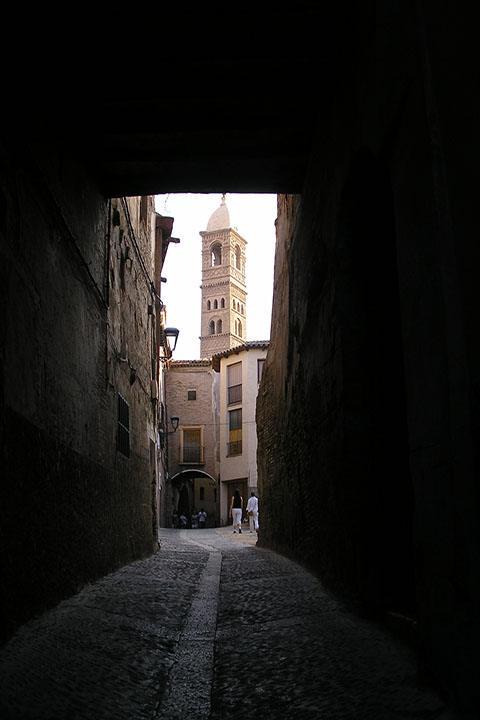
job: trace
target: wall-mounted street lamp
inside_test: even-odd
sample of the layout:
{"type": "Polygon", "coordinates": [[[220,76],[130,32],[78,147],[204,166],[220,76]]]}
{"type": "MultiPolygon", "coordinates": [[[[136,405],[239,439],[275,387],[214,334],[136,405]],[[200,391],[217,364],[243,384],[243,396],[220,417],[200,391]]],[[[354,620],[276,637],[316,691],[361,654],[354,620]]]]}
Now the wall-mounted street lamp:
{"type": "Polygon", "coordinates": [[[179,424],[179,417],[177,416],[171,416],[170,420],[173,430],[167,433],[168,434],[172,434],[177,431],[179,424]]]}
{"type": "Polygon", "coordinates": [[[164,331],[164,336],[168,341],[169,349],[171,355],[175,349],[177,343],[179,332],[178,328],[168,327],[164,331]],[[172,345],[172,340],[173,342],[173,348],[172,345]]]}
{"type": "Polygon", "coordinates": [[[173,429],[169,431],[162,429],[159,430],[160,438],[163,446],[166,437],[173,434],[177,431],[179,424],[179,417],[177,416],[171,416],[170,421],[171,424],[173,429]]]}
{"type": "Polygon", "coordinates": [[[178,336],[180,331],[175,328],[164,328],[166,329],[162,332],[168,340],[168,343],[170,347],[171,352],[173,352],[177,346],[177,344],[178,336]],[[173,348],[171,343],[170,338],[174,339],[173,348]]]}

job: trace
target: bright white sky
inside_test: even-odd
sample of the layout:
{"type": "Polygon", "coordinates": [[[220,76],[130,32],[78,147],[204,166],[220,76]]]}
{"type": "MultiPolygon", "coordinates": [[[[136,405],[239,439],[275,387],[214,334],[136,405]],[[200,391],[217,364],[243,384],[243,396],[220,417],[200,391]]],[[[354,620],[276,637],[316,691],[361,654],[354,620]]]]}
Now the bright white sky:
{"type": "MultiPolygon", "coordinates": [[[[156,196],[156,210],[159,214],[174,217],[172,236],[180,238],[180,244],[170,244],[162,273],[168,282],[162,283],[161,296],[167,310],[167,326],[177,327],[180,331],[174,358],[178,360],[198,359],[200,354],[201,292],[201,238],[198,232],[206,230],[209,217],[220,206],[222,195],[218,194],[173,194],[156,196]]],[[[236,227],[247,242],[246,253],[247,317],[247,340],[269,340],[270,332],[275,245],[275,221],[277,213],[277,196],[262,194],[227,194],[226,203],[229,210],[231,227],[236,227]]]]}

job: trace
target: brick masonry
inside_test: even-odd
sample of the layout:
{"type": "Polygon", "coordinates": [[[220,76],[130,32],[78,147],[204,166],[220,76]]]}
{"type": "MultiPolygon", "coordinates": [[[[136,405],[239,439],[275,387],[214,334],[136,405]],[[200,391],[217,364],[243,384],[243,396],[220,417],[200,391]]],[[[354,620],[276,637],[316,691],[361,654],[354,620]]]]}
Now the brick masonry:
{"type": "Polygon", "coordinates": [[[180,418],[179,431],[169,436],[168,458],[169,478],[165,488],[165,509],[163,517],[163,526],[170,527],[173,508],[177,508],[181,488],[186,485],[189,496],[190,512],[194,507],[198,512],[203,505],[208,517],[207,523],[210,527],[219,523],[218,491],[219,457],[218,427],[219,379],[218,374],[213,370],[211,361],[174,361],[166,374],[166,408],[168,417],[173,414],[180,418]],[[201,463],[185,462],[181,451],[183,429],[190,428],[200,428],[201,434],[203,455],[201,463]],[[190,479],[173,479],[184,471],[190,471],[190,479]],[[195,400],[189,400],[189,390],[194,392],[195,400]],[[199,475],[194,479],[196,470],[199,475]],[[199,494],[203,487],[202,498],[199,494]]]}
{"type": "Polygon", "coordinates": [[[247,336],[246,323],[246,241],[234,228],[226,228],[209,231],[202,231],[202,258],[201,339],[200,356],[206,358],[242,343],[247,336]],[[212,248],[218,245],[221,249],[221,264],[212,264],[212,248]],[[211,323],[214,323],[215,333],[211,333],[211,323]],[[221,322],[221,331],[218,330],[221,322]]]}

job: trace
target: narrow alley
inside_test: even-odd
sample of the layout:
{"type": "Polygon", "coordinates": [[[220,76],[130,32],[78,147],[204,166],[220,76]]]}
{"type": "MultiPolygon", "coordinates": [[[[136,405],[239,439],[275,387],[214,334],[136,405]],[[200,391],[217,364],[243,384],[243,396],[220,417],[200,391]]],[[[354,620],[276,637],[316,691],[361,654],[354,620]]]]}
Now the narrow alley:
{"type": "Polygon", "coordinates": [[[183,718],[221,720],[242,716],[269,718],[400,720],[451,718],[441,699],[419,682],[414,655],[400,640],[374,624],[351,615],[323,591],[319,581],[302,567],[278,554],[256,547],[256,536],[247,532],[235,536],[228,527],[215,530],[160,530],[161,549],[151,557],[126,566],[87,587],[46,614],[25,624],[0,651],[1,717],[5,720],[49,720],[84,719],[147,720],[183,718]]]}

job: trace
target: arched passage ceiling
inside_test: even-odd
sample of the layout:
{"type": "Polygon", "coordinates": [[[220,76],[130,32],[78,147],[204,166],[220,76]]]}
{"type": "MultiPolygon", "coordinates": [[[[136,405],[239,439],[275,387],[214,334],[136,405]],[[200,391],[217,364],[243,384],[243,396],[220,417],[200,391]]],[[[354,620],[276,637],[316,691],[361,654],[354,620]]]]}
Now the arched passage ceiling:
{"type": "MultiPolygon", "coordinates": [[[[132,11],[125,15],[123,28],[109,18],[104,33],[92,39],[94,24],[91,20],[83,42],[77,73],[65,75],[65,81],[55,83],[62,58],[61,48],[55,45],[54,72],[43,71],[38,84],[31,80],[26,102],[36,108],[36,91],[41,112],[36,112],[30,140],[52,138],[87,162],[105,196],[141,195],[168,192],[301,192],[312,146],[346,57],[348,27],[357,29],[352,14],[342,19],[341,3],[297,2],[284,11],[280,4],[243,2],[241,6],[196,3],[194,9],[181,5],[152,17],[136,14],[132,11]],[[94,49],[102,46],[102,57],[97,60],[94,49]]],[[[29,74],[32,80],[38,63],[34,63],[29,74]]]]}
{"type": "Polygon", "coordinates": [[[110,195],[192,191],[246,191],[255,186],[256,191],[280,192],[301,190],[315,126],[314,119],[318,111],[318,100],[297,95],[295,77],[283,86],[274,75],[280,70],[267,58],[247,58],[220,63],[203,60],[199,66],[188,71],[188,79],[175,71],[170,77],[169,88],[147,99],[110,99],[103,105],[107,126],[100,140],[98,170],[104,190],[110,195]],[[178,96],[174,90],[180,86],[185,92],[178,96]]]}

